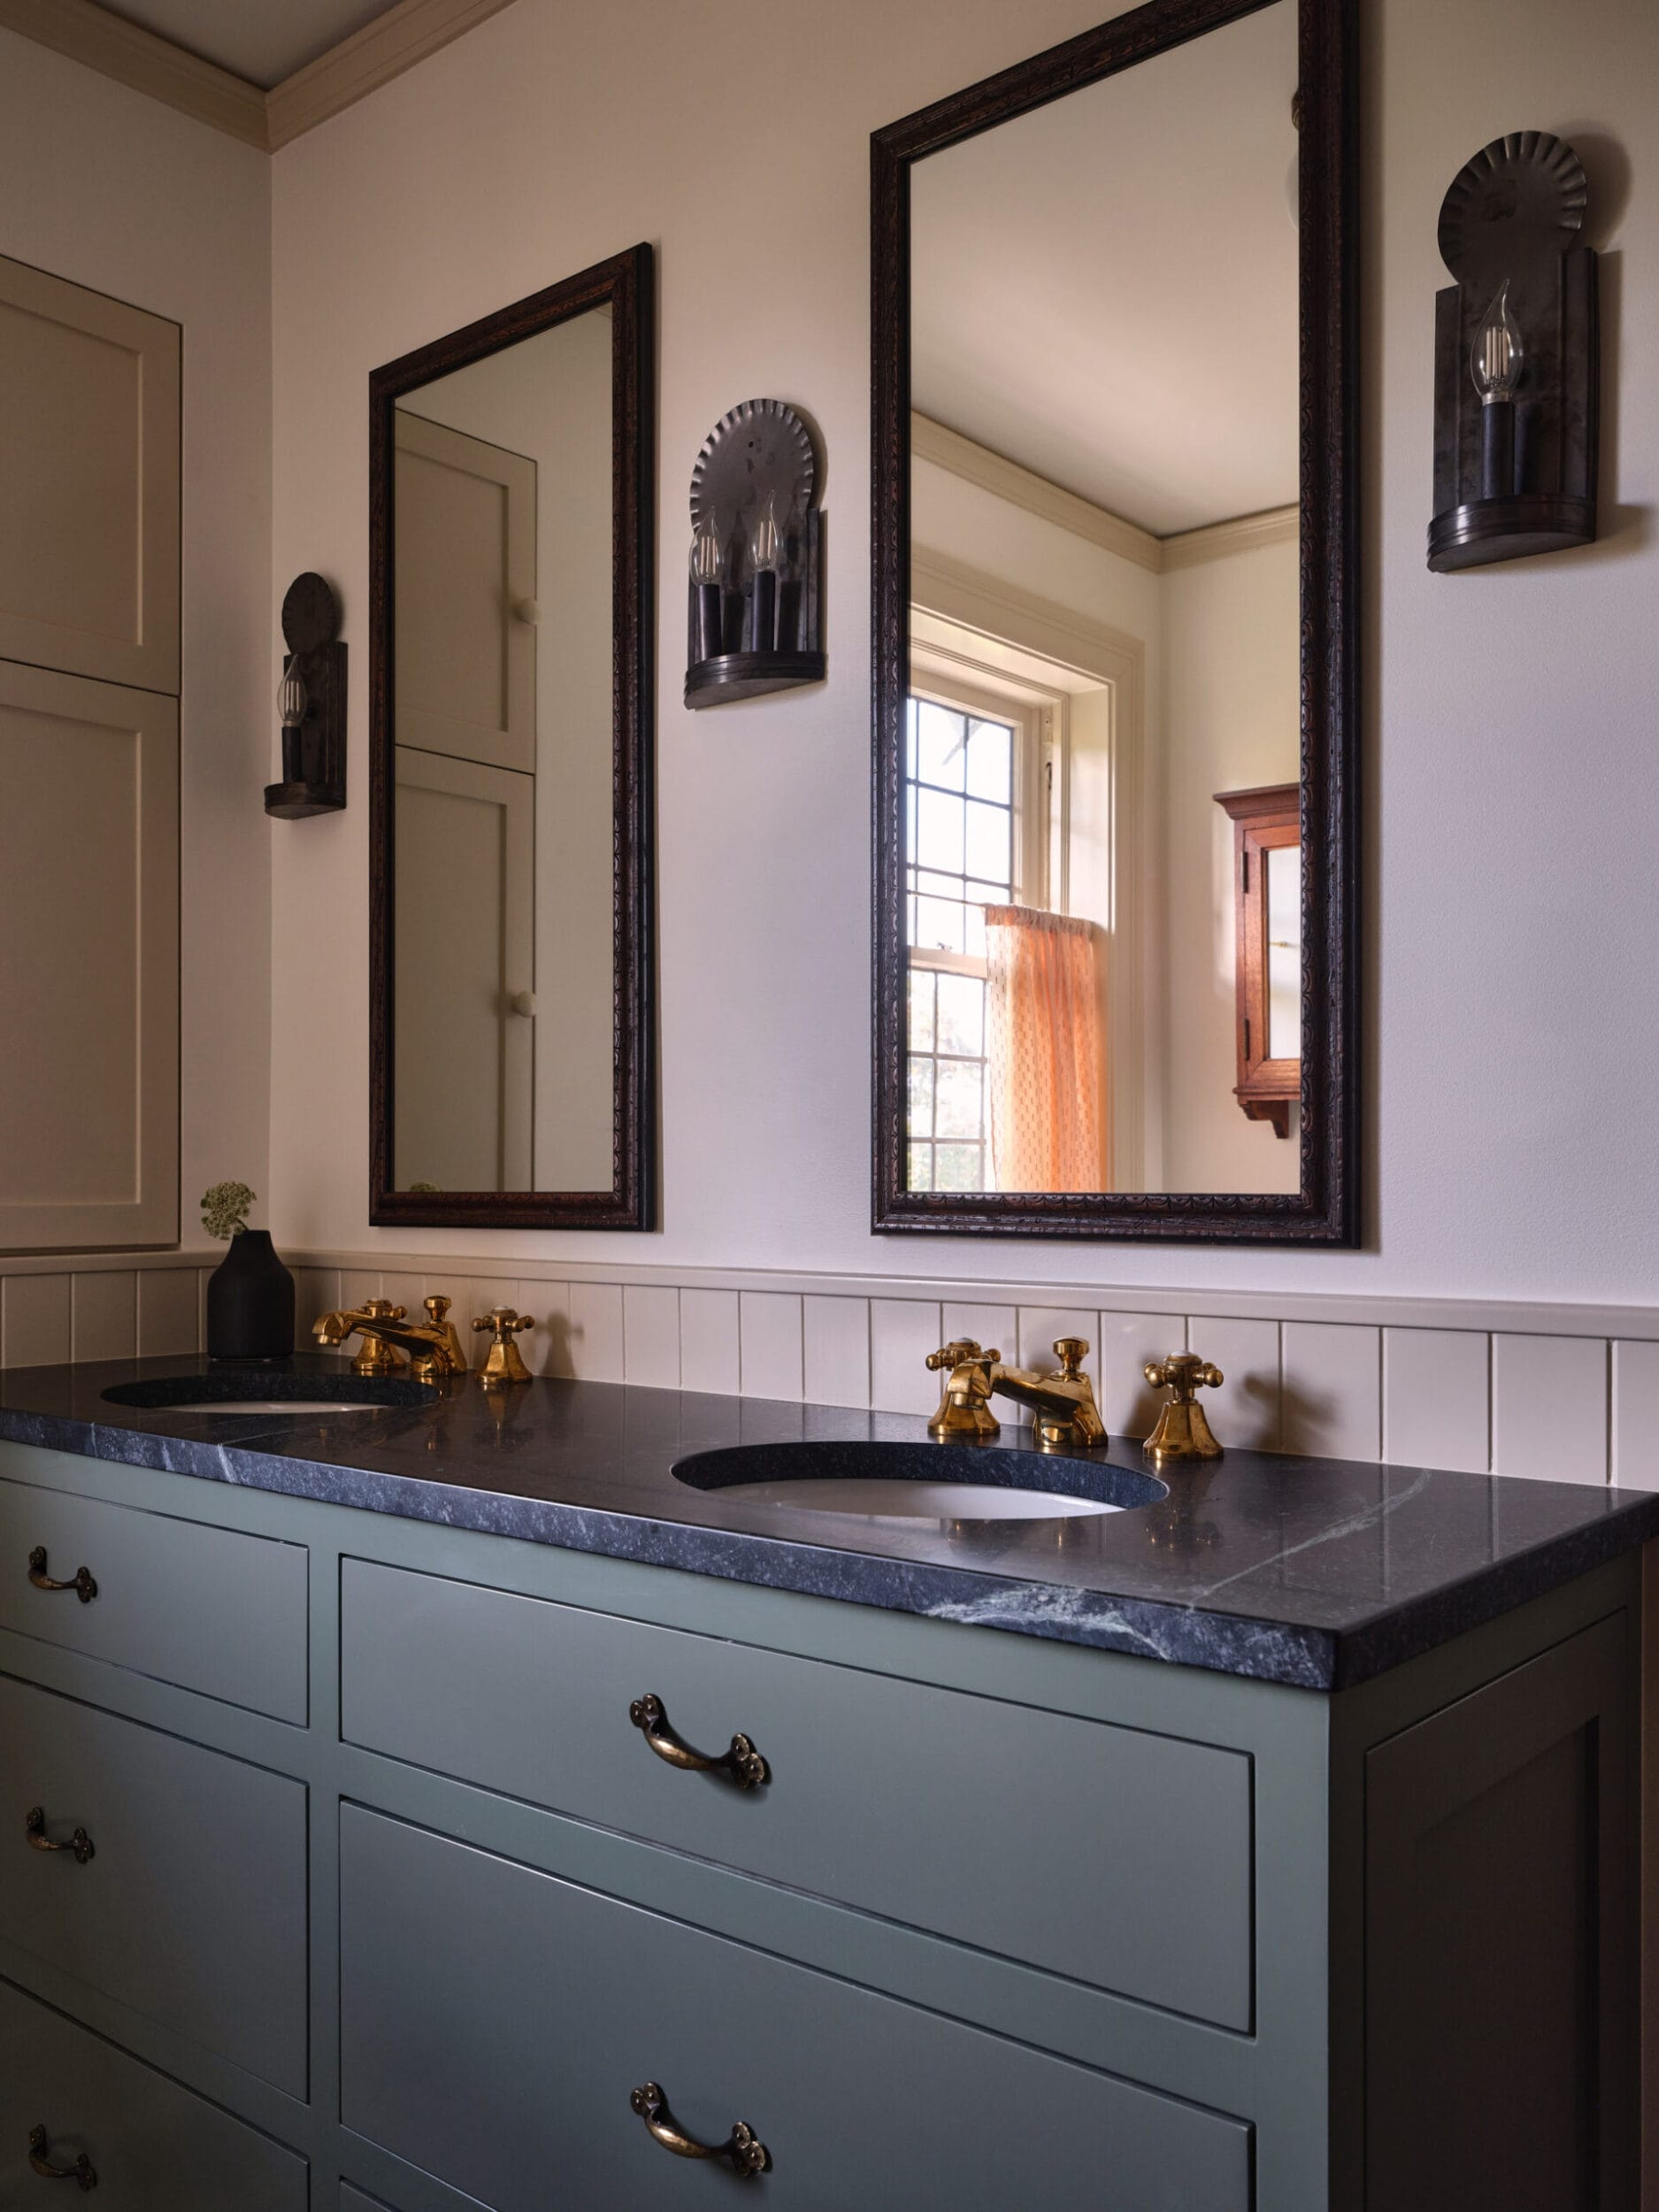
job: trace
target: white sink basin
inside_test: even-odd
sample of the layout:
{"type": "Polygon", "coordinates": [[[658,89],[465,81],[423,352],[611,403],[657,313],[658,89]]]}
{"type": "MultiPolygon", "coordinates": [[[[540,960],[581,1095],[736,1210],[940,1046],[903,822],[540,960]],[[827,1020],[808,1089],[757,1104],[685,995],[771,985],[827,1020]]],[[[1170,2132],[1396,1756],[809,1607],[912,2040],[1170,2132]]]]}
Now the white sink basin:
{"type": "Polygon", "coordinates": [[[1041,1520],[1115,1513],[1124,1507],[1089,1497],[983,1484],[909,1478],[843,1477],[723,1485],[720,1496],[812,1512],[830,1512],[901,1524],[1041,1520]]]}
{"type": "Polygon", "coordinates": [[[219,1401],[201,1404],[193,1410],[210,1415],[256,1415],[274,1414],[313,1416],[385,1410],[385,1406],[368,1401],[345,1401],[325,1399],[251,1399],[219,1401]]]}

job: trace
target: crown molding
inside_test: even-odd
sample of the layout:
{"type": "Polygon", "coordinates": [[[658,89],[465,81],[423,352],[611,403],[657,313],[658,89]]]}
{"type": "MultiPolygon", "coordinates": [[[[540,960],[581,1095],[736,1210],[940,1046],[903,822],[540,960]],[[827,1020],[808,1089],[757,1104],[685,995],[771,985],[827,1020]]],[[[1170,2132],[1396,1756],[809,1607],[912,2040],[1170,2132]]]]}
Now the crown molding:
{"type": "Polygon", "coordinates": [[[269,150],[266,96],[258,88],[88,0],[0,0],[0,25],[250,145],[269,150]]]}
{"type": "Polygon", "coordinates": [[[269,147],[275,150],[367,96],[511,4],[511,0],[400,0],[400,4],[274,87],[265,97],[269,147]]]}
{"type": "Polygon", "coordinates": [[[1300,511],[1294,504],[1229,519],[1161,540],[1162,567],[1165,572],[1281,543],[1296,541],[1300,534],[1300,511]]]}
{"type": "Polygon", "coordinates": [[[1161,541],[1126,520],[1008,459],[924,414],[911,412],[911,458],[930,462],[949,473],[1156,573],[1162,567],[1161,541]]]}
{"type": "Polygon", "coordinates": [[[1296,539],[1299,533],[1299,511],[1294,504],[1160,538],[916,411],[911,413],[911,455],[1157,574],[1296,539]]]}
{"type": "Polygon", "coordinates": [[[1,25],[246,143],[271,153],[360,100],[511,4],[512,0],[404,0],[267,92],[89,0],[0,0],[1,25]]]}

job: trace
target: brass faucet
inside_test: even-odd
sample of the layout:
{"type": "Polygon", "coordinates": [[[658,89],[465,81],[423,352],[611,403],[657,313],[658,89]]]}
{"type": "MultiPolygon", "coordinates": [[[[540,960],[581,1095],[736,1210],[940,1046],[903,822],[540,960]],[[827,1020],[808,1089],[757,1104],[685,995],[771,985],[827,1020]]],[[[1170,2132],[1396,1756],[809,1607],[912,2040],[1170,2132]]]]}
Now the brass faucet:
{"type": "Polygon", "coordinates": [[[1045,1375],[1003,1364],[998,1349],[983,1350],[973,1340],[956,1340],[926,1358],[928,1371],[948,1374],[939,1409],[929,1423],[929,1433],[941,1440],[986,1440],[998,1434],[1000,1425],[990,1409],[990,1400],[997,1392],[1031,1408],[1037,1416],[1033,1426],[1040,1447],[1052,1450],[1075,1449],[1105,1443],[1108,1434],[1095,1403],[1091,1380],[1080,1367],[1090,1348],[1087,1340],[1068,1337],[1055,1340],[1053,1348],[1061,1365],[1045,1375]]]}
{"type": "Polygon", "coordinates": [[[321,1344],[336,1348],[355,1333],[364,1340],[352,1364],[354,1373],[365,1376],[394,1374],[401,1371],[400,1351],[408,1354],[415,1379],[432,1382],[445,1375],[466,1373],[468,1362],[456,1327],[446,1317],[452,1301],[446,1296],[430,1295],[423,1301],[428,1318],[426,1324],[408,1322],[405,1308],[383,1298],[368,1299],[357,1309],[324,1313],[313,1325],[313,1337],[321,1344]]]}

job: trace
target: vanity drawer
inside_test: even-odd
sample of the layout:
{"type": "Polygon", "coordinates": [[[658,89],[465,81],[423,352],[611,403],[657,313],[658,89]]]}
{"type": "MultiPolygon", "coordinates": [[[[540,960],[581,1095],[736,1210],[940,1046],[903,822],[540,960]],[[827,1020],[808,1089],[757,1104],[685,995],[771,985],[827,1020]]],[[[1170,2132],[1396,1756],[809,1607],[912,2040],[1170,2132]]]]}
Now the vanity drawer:
{"type": "Polygon", "coordinates": [[[774,2212],[914,2212],[925,2205],[980,2212],[1036,2205],[1118,2212],[1244,2212],[1249,2202],[1249,2127],[968,2027],[362,1809],[342,1811],[342,2116],[344,2125],[501,2212],[544,2212],[549,2205],[627,2207],[631,2212],[726,2203],[734,2184],[729,2166],[675,2157],[652,2139],[629,2097],[649,2080],[661,2085],[674,2121],[700,2140],[723,2142],[738,2120],[752,2127],[772,2159],[756,2199],[774,2212]]]}
{"type": "Polygon", "coordinates": [[[342,1732],[349,1742],[1189,2016],[1243,2031],[1252,2019],[1252,1776],[1244,1754],[349,1559],[342,1563],[342,1732]],[[672,1724],[695,1747],[718,1753],[741,1731],[768,1762],[771,1780],[754,1790],[664,1763],[630,1721],[631,1701],[658,1694],[672,1724]]]}
{"type": "Polygon", "coordinates": [[[303,1546],[233,1532],[8,1479],[0,1481],[0,1626],[301,1726],[307,1719],[308,1553],[303,1546]],[[29,1580],[30,1557],[38,1548],[46,1550],[46,1574],[71,1584],[84,1566],[97,1586],[95,1597],[83,1604],[73,1589],[43,1591],[29,1580]]]}
{"type": "MultiPolygon", "coordinates": [[[[45,2162],[72,2168],[84,2154],[95,2175],[98,2212],[306,2212],[308,2187],[306,2162],[6,1983],[0,1981],[0,2207],[35,2205],[43,2184],[30,2165],[32,2132],[46,2129],[45,2162]]],[[[72,2182],[44,2203],[80,2204],[82,2192],[72,2182]]]]}
{"type": "Polygon", "coordinates": [[[58,1970],[299,2098],[307,2093],[307,1795],[302,1783],[31,1686],[0,1677],[0,1770],[6,1780],[0,1840],[8,1868],[0,1884],[0,1936],[58,1970]],[[32,1848],[25,1817],[36,1806],[44,1811],[44,1840],[63,1845],[84,1830],[93,1855],[32,1848]]]}

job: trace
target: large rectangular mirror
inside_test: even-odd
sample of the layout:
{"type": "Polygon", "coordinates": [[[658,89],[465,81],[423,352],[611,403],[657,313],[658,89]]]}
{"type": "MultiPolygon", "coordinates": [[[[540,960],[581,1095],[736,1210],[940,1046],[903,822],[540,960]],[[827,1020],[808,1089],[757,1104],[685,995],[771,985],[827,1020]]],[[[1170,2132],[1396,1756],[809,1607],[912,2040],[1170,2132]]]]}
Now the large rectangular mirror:
{"type": "Polygon", "coordinates": [[[876,883],[875,1226],[879,1229],[1349,1243],[1356,1234],[1354,733],[1352,11],[1341,1],[1193,0],[1189,1],[1142,7],[879,132],[873,142],[876,883]]]}
{"type": "Polygon", "coordinates": [[[390,364],[372,377],[372,1213],[377,1224],[643,1228],[650,1225],[649,663],[651,252],[643,245],[390,364]]]}

